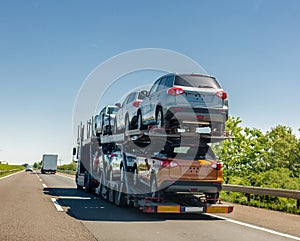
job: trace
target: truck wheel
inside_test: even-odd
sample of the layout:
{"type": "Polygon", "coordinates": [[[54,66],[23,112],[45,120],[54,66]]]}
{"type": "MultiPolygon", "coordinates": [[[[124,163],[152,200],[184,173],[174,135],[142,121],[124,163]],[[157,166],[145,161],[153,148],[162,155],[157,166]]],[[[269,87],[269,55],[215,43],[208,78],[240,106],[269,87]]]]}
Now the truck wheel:
{"type": "Polygon", "coordinates": [[[87,193],[91,193],[92,191],[91,183],[91,179],[90,174],[86,172],[85,175],[85,192],[87,193]]]}

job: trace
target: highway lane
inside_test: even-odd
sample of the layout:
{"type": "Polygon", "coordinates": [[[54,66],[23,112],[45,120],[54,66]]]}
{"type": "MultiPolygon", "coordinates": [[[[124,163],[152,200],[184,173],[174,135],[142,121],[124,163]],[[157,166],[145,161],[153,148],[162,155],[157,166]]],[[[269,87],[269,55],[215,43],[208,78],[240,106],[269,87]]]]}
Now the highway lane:
{"type": "Polygon", "coordinates": [[[267,230],[259,230],[251,226],[246,226],[231,221],[205,215],[192,214],[178,215],[165,214],[161,215],[154,215],[141,213],[135,208],[119,208],[105,201],[101,200],[95,195],[90,195],[75,189],[75,184],[73,179],[58,175],[43,175],[39,175],[47,186],[44,190],[44,195],[56,198],[58,202],[62,205],[67,215],[81,221],[85,227],[89,230],[97,240],[152,240],[157,239],[166,241],[173,240],[228,240],[232,241],[237,240],[284,240],[300,240],[300,232],[299,234],[300,219],[298,215],[279,214],[271,211],[258,209],[252,209],[250,214],[249,209],[239,206],[234,213],[222,216],[256,225],[265,228],[270,228],[267,230]],[[275,231],[285,233],[292,236],[285,237],[272,231],[271,227],[275,227],[275,231]],[[279,219],[274,222],[274,218],[279,219]],[[269,221],[273,219],[273,224],[269,221]],[[291,228],[285,228],[290,226],[291,228]]]}
{"type": "Polygon", "coordinates": [[[84,227],[80,221],[75,219],[64,213],[58,213],[48,195],[44,195],[42,183],[37,177],[36,173],[23,172],[0,180],[0,241],[35,240],[95,240],[92,234],[84,227]]]}

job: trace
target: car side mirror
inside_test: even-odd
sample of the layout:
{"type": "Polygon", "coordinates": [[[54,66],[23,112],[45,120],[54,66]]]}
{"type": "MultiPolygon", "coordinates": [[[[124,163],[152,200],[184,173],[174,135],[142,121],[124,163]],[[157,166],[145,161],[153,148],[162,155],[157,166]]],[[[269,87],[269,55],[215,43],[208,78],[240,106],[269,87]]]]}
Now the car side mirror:
{"type": "Polygon", "coordinates": [[[142,90],[140,93],[145,96],[147,97],[148,95],[148,91],[146,90],[142,90]]]}
{"type": "Polygon", "coordinates": [[[121,103],[116,103],[115,106],[119,107],[120,109],[121,107],[121,103]]]}
{"type": "Polygon", "coordinates": [[[73,151],[73,156],[77,155],[76,154],[76,148],[74,146],[73,151]]]}

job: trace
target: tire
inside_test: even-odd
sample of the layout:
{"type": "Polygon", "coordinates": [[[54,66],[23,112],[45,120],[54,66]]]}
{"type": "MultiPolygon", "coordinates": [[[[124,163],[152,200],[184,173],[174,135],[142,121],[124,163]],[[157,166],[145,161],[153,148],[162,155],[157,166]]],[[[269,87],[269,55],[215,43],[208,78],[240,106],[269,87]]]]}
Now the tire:
{"type": "Polygon", "coordinates": [[[86,193],[90,193],[92,192],[91,181],[90,174],[86,172],[85,175],[85,184],[84,188],[85,186],[85,191],[86,193]]]}
{"type": "Polygon", "coordinates": [[[162,108],[160,107],[159,106],[156,112],[156,118],[155,116],[157,127],[160,128],[164,127],[164,122],[162,108]]]}
{"type": "Polygon", "coordinates": [[[137,121],[137,129],[140,130],[144,130],[145,128],[145,127],[142,122],[142,115],[140,111],[138,112],[137,121]]]}

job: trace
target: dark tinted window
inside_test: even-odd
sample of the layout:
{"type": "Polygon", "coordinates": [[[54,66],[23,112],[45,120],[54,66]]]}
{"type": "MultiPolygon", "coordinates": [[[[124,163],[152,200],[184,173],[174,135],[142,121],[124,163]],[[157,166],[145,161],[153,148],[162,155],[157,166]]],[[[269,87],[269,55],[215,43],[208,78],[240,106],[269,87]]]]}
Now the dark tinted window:
{"type": "Polygon", "coordinates": [[[146,96],[142,94],[139,92],[138,94],[138,98],[136,98],[142,100],[145,99],[146,96]]]}
{"type": "Polygon", "coordinates": [[[216,158],[213,152],[209,146],[207,145],[196,146],[186,145],[182,145],[177,147],[172,147],[169,149],[164,151],[163,155],[164,154],[173,158],[177,158],[181,159],[192,160],[202,159],[207,160],[216,160],[216,158]]]}
{"type": "Polygon", "coordinates": [[[176,76],[174,85],[191,87],[206,88],[220,88],[219,84],[217,82],[214,78],[205,76],[193,75],[183,75],[181,76],[176,76]]]}
{"type": "Polygon", "coordinates": [[[128,103],[133,102],[135,99],[136,93],[131,93],[133,94],[130,94],[129,98],[128,103]]]}
{"type": "Polygon", "coordinates": [[[163,77],[159,84],[159,88],[157,90],[159,91],[166,88],[167,77],[163,77]]]}
{"type": "Polygon", "coordinates": [[[117,112],[117,108],[113,107],[108,107],[107,112],[107,114],[115,114],[117,112]]]}
{"type": "Polygon", "coordinates": [[[173,86],[174,76],[172,75],[173,76],[169,76],[168,75],[167,80],[165,85],[169,88],[173,86]]]}

